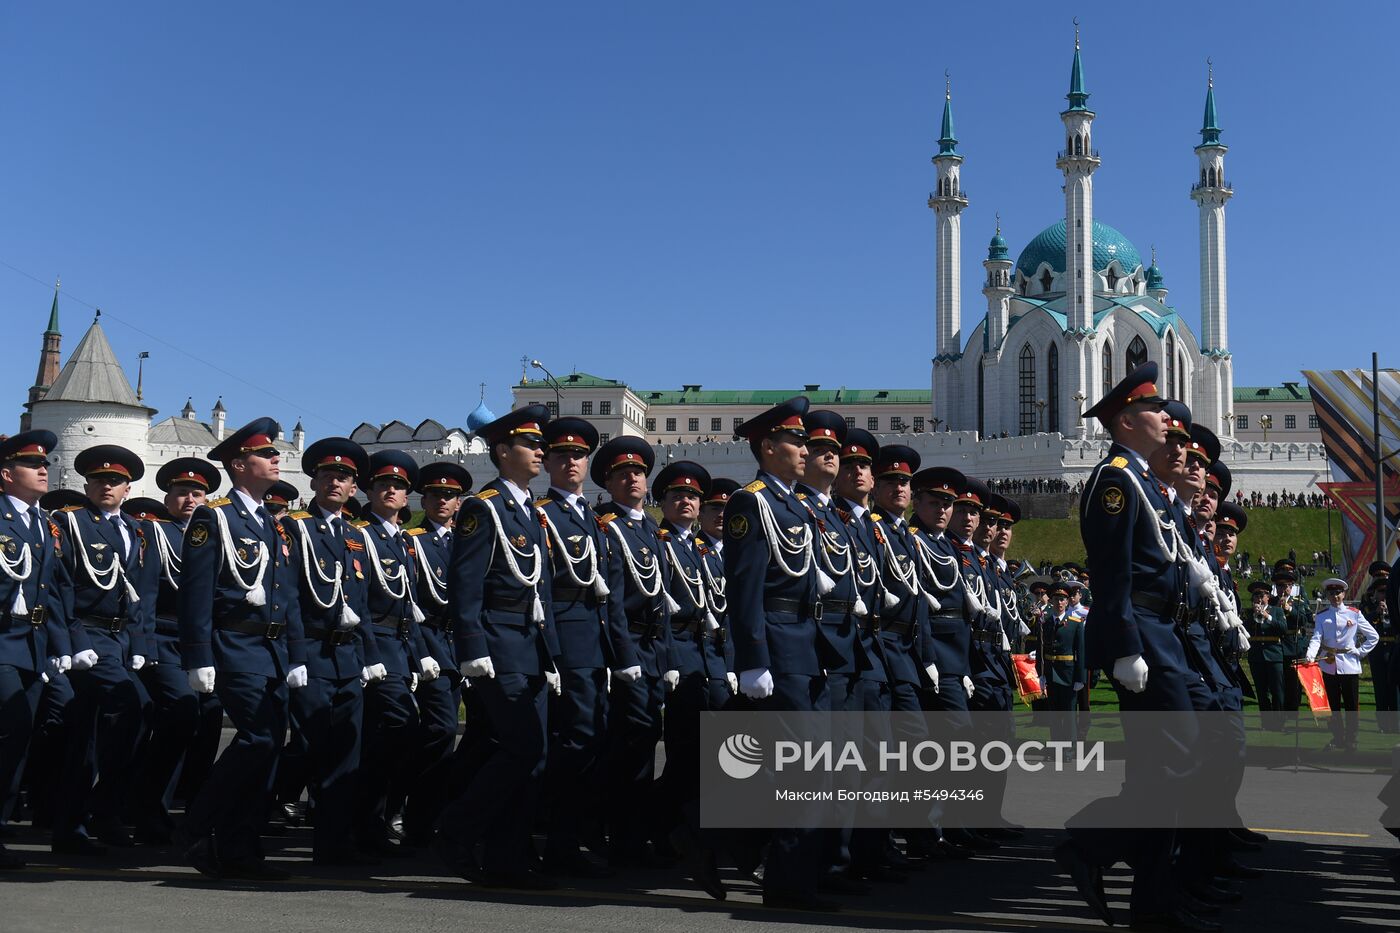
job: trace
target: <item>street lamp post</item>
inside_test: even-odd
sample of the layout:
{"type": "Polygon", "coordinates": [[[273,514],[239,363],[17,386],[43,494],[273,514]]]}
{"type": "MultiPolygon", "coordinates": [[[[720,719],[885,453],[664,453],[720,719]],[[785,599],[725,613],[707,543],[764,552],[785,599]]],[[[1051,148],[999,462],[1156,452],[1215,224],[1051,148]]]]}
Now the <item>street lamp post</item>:
{"type": "Polygon", "coordinates": [[[562,414],[562,387],[552,373],[537,359],[532,359],[531,365],[540,370],[545,374],[547,382],[552,386],[556,396],[556,408],[555,415],[556,417],[562,414]]]}
{"type": "Polygon", "coordinates": [[[1038,433],[1044,433],[1044,411],[1048,402],[1043,398],[1038,398],[1034,404],[1038,412],[1038,433]]]}
{"type": "Polygon", "coordinates": [[[1273,427],[1273,420],[1271,415],[1266,414],[1258,416],[1258,424],[1264,433],[1263,441],[1266,445],[1268,442],[1268,431],[1273,427]]]}

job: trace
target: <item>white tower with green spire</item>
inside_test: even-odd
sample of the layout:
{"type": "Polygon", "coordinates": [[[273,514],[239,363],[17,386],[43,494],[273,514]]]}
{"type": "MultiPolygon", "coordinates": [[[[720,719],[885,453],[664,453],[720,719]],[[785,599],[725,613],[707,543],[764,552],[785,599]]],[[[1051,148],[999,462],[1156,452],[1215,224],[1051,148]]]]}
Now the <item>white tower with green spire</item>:
{"type": "Polygon", "coordinates": [[[936,170],[936,187],[928,199],[928,205],[936,214],[936,354],[933,360],[932,390],[933,414],[937,424],[947,425],[959,410],[960,401],[952,367],[961,355],[961,240],[960,213],[969,205],[960,183],[961,155],[957,153],[951,106],[951,81],[946,81],[939,150],[932,160],[936,170]]]}
{"type": "Polygon", "coordinates": [[[1096,375],[1099,366],[1094,327],[1093,196],[1092,175],[1101,162],[1092,145],[1091,128],[1095,113],[1087,107],[1088,94],[1085,90],[1077,19],[1075,47],[1068,95],[1069,107],[1060,114],[1065,130],[1065,149],[1058,154],[1056,165],[1064,173],[1065,219],[1065,276],[1064,289],[1066,305],[1065,397],[1081,394],[1092,401],[1101,394],[1096,375]]]}
{"type": "Polygon", "coordinates": [[[1226,263],[1225,204],[1234,195],[1231,186],[1225,179],[1223,163],[1227,147],[1221,143],[1213,90],[1213,69],[1210,69],[1200,144],[1194,148],[1199,160],[1199,179],[1191,188],[1191,198],[1198,204],[1200,253],[1201,361],[1196,374],[1195,399],[1191,402],[1195,419],[1225,437],[1234,435],[1233,417],[1228,417],[1233,397],[1233,376],[1231,355],[1228,349],[1228,317],[1226,263]]]}

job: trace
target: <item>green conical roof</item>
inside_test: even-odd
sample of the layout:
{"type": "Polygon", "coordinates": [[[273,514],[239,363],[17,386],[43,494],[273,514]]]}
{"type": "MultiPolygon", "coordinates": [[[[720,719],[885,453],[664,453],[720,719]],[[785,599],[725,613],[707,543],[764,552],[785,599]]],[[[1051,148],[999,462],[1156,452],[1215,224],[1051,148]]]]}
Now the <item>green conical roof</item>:
{"type": "Polygon", "coordinates": [[[44,335],[55,334],[60,334],[59,326],[58,305],[58,290],[56,288],[51,308],[50,318],[44,335]]]}
{"type": "Polygon", "coordinates": [[[1206,97],[1203,124],[1201,131],[1202,141],[1201,146],[1219,145],[1220,130],[1217,120],[1216,107],[1213,92],[1213,81],[1208,86],[1208,91],[1206,97]]]}
{"type": "Polygon", "coordinates": [[[939,155],[956,154],[956,148],[957,140],[955,136],[951,106],[951,96],[949,91],[945,96],[945,103],[942,116],[941,131],[941,136],[939,140],[939,155]]]}
{"type": "Polygon", "coordinates": [[[1072,66],[1069,92],[1066,96],[1070,104],[1069,111],[1080,111],[1087,110],[1086,102],[1090,95],[1084,89],[1083,69],[1080,50],[1076,42],[1072,66]]]}

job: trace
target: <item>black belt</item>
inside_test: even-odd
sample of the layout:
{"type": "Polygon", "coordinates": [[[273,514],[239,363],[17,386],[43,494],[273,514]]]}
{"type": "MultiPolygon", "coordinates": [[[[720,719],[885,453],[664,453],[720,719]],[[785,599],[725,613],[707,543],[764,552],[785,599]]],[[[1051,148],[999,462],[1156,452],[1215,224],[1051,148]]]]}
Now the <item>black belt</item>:
{"type": "Polygon", "coordinates": [[[1188,624],[1194,614],[1199,619],[1199,611],[1193,612],[1183,603],[1162,598],[1153,594],[1141,592],[1133,592],[1131,596],[1131,602],[1134,606],[1169,617],[1176,624],[1188,624]]]}
{"type": "Polygon", "coordinates": [[[809,612],[813,619],[819,621],[823,615],[823,605],[821,601],[814,602],[785,598],[771,598],[764,601],[764,607],[766,611],[775,611],[792,612],[799,615],[809,612]]]}
{"type": "Polygon", "coordinates": [[[31,626],[38,627],[44,624],[47,618],[47,607],[41,606],[31,608],[27,613],[10,613],[11,617],[28,621],[31,626]]]}
{"type": "Polygon", "coordinates": [[[1000,649],[1002,645],[1002,633],[998,632],[976,631],[970,632],[972,641],[983,644],[990,645],[1000,649]]]}
{"type": "Polygon", "coordinates": [[[451,635],[453,631],[450,618],[444,616],[426,616],[420,624],[421,626],[438,631],[446,635],[451,635]]]}
{"type": "Polygon", "coordinates": [[[285,623],[279,622],[266,623],[251,621],[225,622],[218,624],[217,630],[249,635],[258,635],[274,640],[280,637],[282,631],[285,627],[285,623]]]}
{"type": "Polygon", "coordinates": [[[823,598],[821,604],[823,613],[833,613],[843,615],[853,614],[856,606],[855,601],[827,599],[823,598]]]}
{"type": "Polygon", "coordinates": [[[914,630],[914,622],[911,620],[887,620],[881,619],[879,625],[878,632],[887,633],[903,636],[912,634],[914,630]]]}
{"type": "Polygon", "coordinates": [[[696,634],[700,634],[703,630],[703,621],[698,619],[680,622],[672,620],[670,624],[673,634],[683,634],[688,632],[696,634]]]}
{"type": "Polygon", "coordinates": [[[321,628],[308,626],[305,630],[306,638],[314,640],[322,640],[333,646],[339,646],[350,644],[354,639],[354,629],[328,628],[321,628]]]}
{"type": "Polygon", "coordinates": [[[392,633],[402,640],[408,641],[410,637],[409,621],[406,619],[388,620],[388,616],[373,620],[373,623],[380,632],[392,633]]]}
{"type": "Polygon", "coordinates": [[[493,597],[486,602],[487,610],[526,614],[532,611],[535,598],[533,592],[532,594],[514,599],[508,599],[501,597],[493,597]]]}
{"type": "Polygon", "coordinates": [[[718,646],[722,647],[726,641],[727,635],[727,630],[722,626],[712,631],[707,633],[708,637],[718,646]]]}
{"type": "Polygon", "coordinates": [[[122,617],[113,618],[109,617],[85,616],[80,619],[84,626],[105,631],[114,636],[120,634],[129,623],[129,619],[122,617]]]}
{"type": "Polygon", "coordinates": [[[661,639],[664,631],[662,623],[652,623],[635,621],[629,619],[628,624],[629,633],[655,639],[661,639]]]}
{"type": "Polygon", "coordinates": [[[588,595],[593,592],[592,588],[554,585],[552,589],[552,599],[556,602],[571,602],[584,601],[588,595]]]}
{"type": "Polygon", "coordinates": [[[941,610],[936,612],[930,613],[930,620],[939,619],[952,619],[961,621],[963,617],[961,610],[941,610]]]}

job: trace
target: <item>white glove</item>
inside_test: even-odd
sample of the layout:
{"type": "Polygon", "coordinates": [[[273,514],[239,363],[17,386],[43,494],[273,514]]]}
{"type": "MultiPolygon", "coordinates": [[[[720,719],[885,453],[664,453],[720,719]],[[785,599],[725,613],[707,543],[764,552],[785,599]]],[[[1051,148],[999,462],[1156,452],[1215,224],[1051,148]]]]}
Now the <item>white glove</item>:
{"type": "Polygon", "coordinates": [[[1113,673],[1113,678],[1132,693],[1142,693],[1145,689],[1149,672],[1148,665],[1139,653],[1131,656],[1120,658],[1114,662],[1113,673]]]}
{"type": "Polygon", "coordinates": [[[1077,693],[1084,689],[1084,684],[1080,683],[1074,683],[1072,687],[1073,692],[1077,693]]]}
{"type": "Polygon", "coordinates": [[[383,663],[376,663],[365,668],[362,672],[362,677],[370,682],[376,682],[387,678],[387,669],[383,663]]]}
{"type": "Polygon", "coordinates": [[[304,665],[298,665],[287,672],[286,681],[290,689],[298,689],[307,686],[309,678],[307,667],[304,665]]]}
{"type": "Polygon", "coordinates": [[[1307,652],[1305,657],[1306,661],[1310,663],[1316,661],[1317,652],[1316,649],[1310,648],[1307,652]]]}
{"type": "Polygon", "coordinates": [[[639,680],[642,675],[642,669],[638,664],[630,667],[613,671],[613,676],[624,683],[633,683],[639,680]]]}
{"type": "Polygon", "coordinates": [[[187,678],[191,689],[200,694],[208,694],[213,692],[215,683],[215,667],[200,667],[187,672],[187,678]]]}
{"type": "Polygon", "coordinates": [[[1011,644],[1005,631],[1003,628],[1002,635],[1002,650],[1009,653],[1011,650],[1011,644]]]}
{"type": "Polygon", "coordinates": [[[1027,654],[1029,659],[1033,661],[1037,659],[1037,651],[1033,650],[1027,654]]]}
{"type": "Polygon", "coordinates": [[[962,678],[962,684],[966,694],[967,698],[971,699],[975,692],[975,687],[969,675],[962,678]]]}
{"type": "Polygon", "coordinates": [[[425,682],[436,679],[441,674],[441,669],[436,660],[431,657],[427,657],[420,660],[420,666],[422,673],[422,678],[425,682]]]}
{"type": "Polygon", "coordinates": [[[662,679],[665,684],[668,691],[673,691],[678,686],[680,677],[678,670],[668,670],[663,674],[662,679]]]}
{"type": "Polygon", "coordinates": [[[732,695],[737,695],[739,688],[738,676],[732,672],[726,672],[726,680],[732,695]]]}
{"type": "Polygon", "coordinates": [[[77,653],[73,656],[72,665],[73,670],[83,671],[91,668],[98,662],[98,655],[93,649],[88,649],[77,653]]]}
{"type": "Polygon", "coordinates": [[[774,688],[774,684],[770,671],[765,668],[742,671],[739,676],[740,690],[744,695],[753,699],[764,699],[772,695],[774,688]]]}
{"type": "Polygon", "coordinates": [[[490,656],[486,656],[461,664],[459,670],[463,677],[468,678],[484,676],[494,678],[496,673],[490,656]]]}
{"type": "Polygon", "coordinates": [[[410,672],[410,692],[416,692],[420,681],[420,675],[416,672],[410,672]]]}
{"type": "Polygon", "coordinates": [[[940,679],[938,670],[935,664],[930,663],[923,669],[931,682],[935,692],[939,692],[940,688],[940,679]]]}
{"type": "Polygon", "coordinates": [[[1018,620],[1019,634],[1023,638],[1031,633],[1031,630],[1024,620],[1018,620]]]}
{"type": "Polygon", "coordinates": [[[559,671],[545,671],[544,674],[548,687],[552,692],[556,696],[562,695],[562,679],[559,671]]]}
{"type": "Polygon", "coordinates": [[[71,666],[71,658],[66,656],[60,657],[49,657],[47,660],[47,669],[46,676],[51,680],[62,675],[66,669],[65,662],[71,666]]]}
{"type": "Polygon", "coordinates": [[[130,667],[132,671],[138,671],[144,667],[146,663],[146,658],[141,655],[132,655],[130,661],[130,667]]]}

